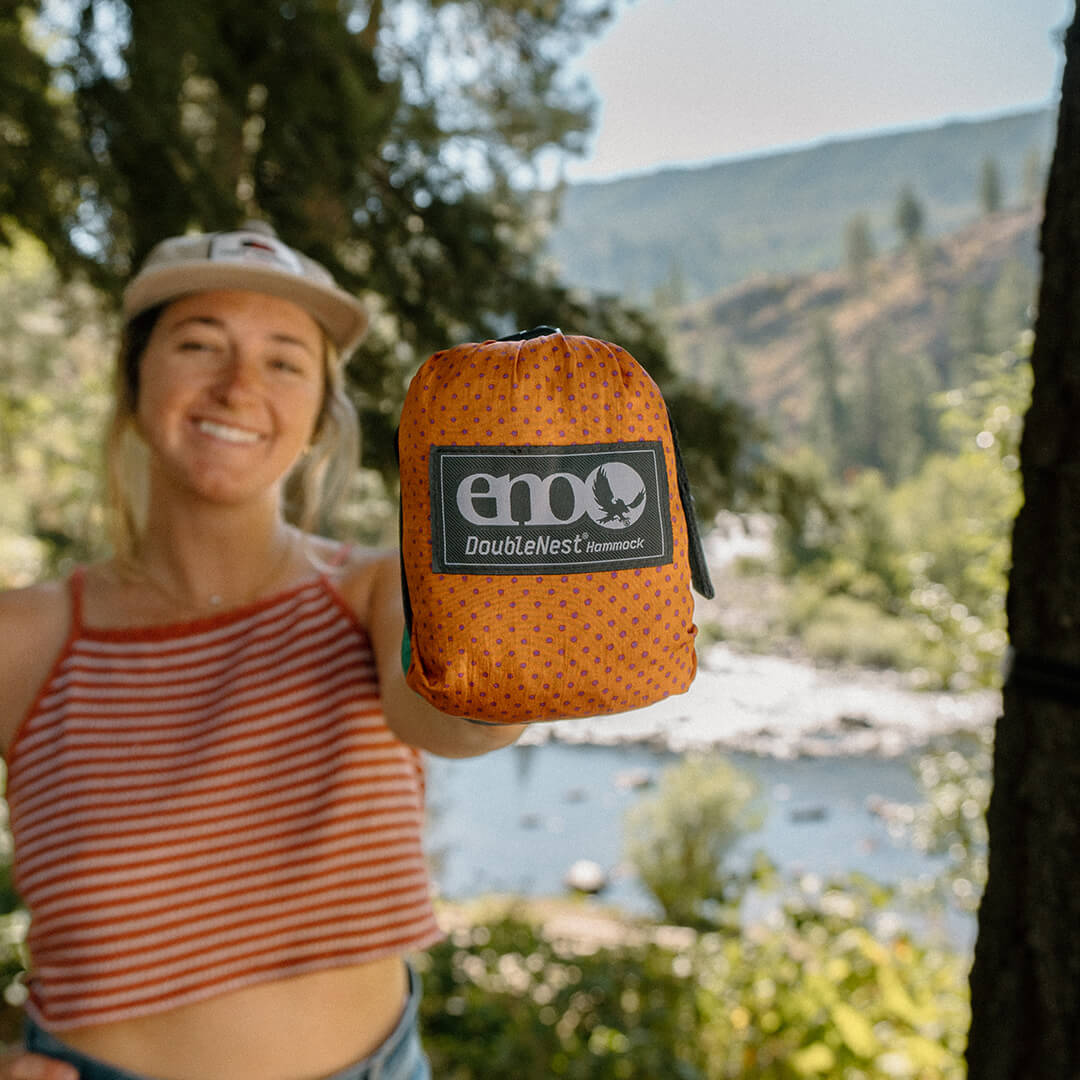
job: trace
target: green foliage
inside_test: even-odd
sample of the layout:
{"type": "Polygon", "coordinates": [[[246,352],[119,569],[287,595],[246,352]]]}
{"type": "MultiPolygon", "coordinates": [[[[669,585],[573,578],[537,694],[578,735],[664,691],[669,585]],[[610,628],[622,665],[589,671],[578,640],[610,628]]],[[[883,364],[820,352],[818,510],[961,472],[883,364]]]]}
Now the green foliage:
{"type": "Polygon", "coordinates": [[[811,451],[803,450],[776,460],[770,499],[780,522],[777,534],[782,573],[820,580],[828,592],[845,592],[883,604],[896,592],[898,581],[892,527],[887,508],[887,490],[882,474],[868,469],[854,475],[846,484],[833,485],[820,459],[811,451]]]}
{"type": "Polygon", "coordinates": [[[915,473],[927,455],[941,448],[932,397],[942,390],[964,386],[975,377],[975,355],[1007,351],[1032,324],[1036,283],[1036,223],[1032,213],[1017,211],[994,222],[975,225],[936,244],[920,243],[919,254],[885,254],[876,259],[865,285],[838,273],[772,275],[749,280],[710,301],[684,308],[671,326],[672,354],[679,369],[755,408],[772,441],[785,451],[807,444],[822,456],[835,476],[859,467],[879,468],[893,484],[915,473]],[[737,356],[750,378],[731,381],[727,357],[737,356]]]}
{"type": "Polygon", "coordinates": [[[95,295],[83,287],[60,288],[45,250],[24,234],[13,232],[11,247],[0,250],[0,335],[5,343],[0,353],[0,379],[5,390],[0,398],[0,587],[23,585],[57,569],[62,560],[87,558],[99,537],[94,511],[98,489],[98,447],[107,409],[109,361],[104,329],[107,325],[95,295]]]}
{"type": "Polygon", "coordinates": [[[967,385],[950,390],[939,398],[940,426],[950,448],[957,453],[977,451],[1009,472],[1015,472],[1019,465],[1019,446],[1024,417],[1030,402],[1032,383],[1030,357],[1033,335],[1025,333],[1015,351],[1009,350],[996,355],[976,357],[973,362],[974,377],[967,385]]]}
{"type": "Polygon", "coordinates": [[[369,296],[378,314],[363,353],[349,369],[354,393],[365,415],[369,461],[379,466],[392,458],[382,403],[400,403],[403,372],[436,348],[516,322],[537,271],[530,237],[538,207],[510,182],[544,150],[574,148],[591,120],[590,103],[576,90],[560,89],[556,78],[572,46],[605,22],[609,5],[566,0],[478,5],[459,3],[352,5],[198,2],[181,7],[162,1],[26,5],[40,17],[26,24],[49,58],[58,114],[41,114],[27,138],[65,138],[73,145],[64,182],[80,191],[78,208],[57,222],[26,219],[26,228],[62,240],[50,246],[62,274],[82,271],[112,296],[156,239],[193,228],[230,228],[252,215],[269,218],[284,238],[328,265],[345,286],[369,296]]]}
{"type": "Polygon", "coordinates": [[[691,483],[694,511],[698,520],[708,526],[719,510],[740,506],[760,484],[759,464],[748,451],[755,449],[764,437],[763,429],[755,420],[751,411],[732,399],[707,394],[699,388],[660,380],[680,447],[681,455],[691,483]]]}
{"type": "Polygon", "coordinates": [[[928,639],[943,646],[952,670],[937,668],[936,674],[956,687],[996,682],[1006,639],[1004,597],[1011,556],[1011,525],[1020,507],[1019,440],[1031,386],[1031,371],[1027,359],[1011,352],[975,359],[976,378],[964,389],[954,389],[940,397],[942,436],[955,455],[931,457],[917,476],[898,488],[892,497],[898,543],[906,553],[911,586],[905,607],[920,623],[928,639]]]}
{"type": "Polygon", "coordinates": [[[673,950],[647,945],[598,950],[580,950],[548,941],[535,927],[512,916],[454,933],[449,940],[419,959],[425,987],[422,1009],[423,1037],[436,1076],[450,1080],[494,1080],[501,1077],[528,1080],[556,1076],[574,1080],[652,1080],[658,1077],[704,1080],[704,1057],[695,1037],[702,1023],[688,965],[673,950]]]}
{"type": "Polygon", "coordinates": [[[937,396],[939,442],[946,451],[930,456],[915,474],[891,488],[880,473],[866,470],[840,484],[831,481],[823,462],[807,449],[777,461],[767,496],[779,523],[777,534],[781,572],[792,580],[789,625],[812,654],[825,659],[867,662],[914,672],[921,685],[962,688],[996,684],[1006,641],[1004,599],[1009,564],[1011,524],[1020,506],[1018,442],[1031,384],[1030,365],[1015,352],[972,358],[975,377],[968,385],[937,396]]]}
{"type": "Polygon", "coordinates": [[[1009,564],[1010,526],[1020,503],[1016,476],[996,466],[985,455],[974,453],[952,458],[932,457],[917,477],[897,490],[892,501],[897,515],[897,541],[905,551],[911,586],[904,608],[917,619],[929,641],[945,644],[954,675],[938,670],[956,688],[964,688],[976,682],[994,681],[1006,641],[1004,622],[1004,592],[1009,564]]]}
{"type": "Polygon", "coordinates": [[[812,587],[799,589],[791,601],[790,629],[797,634],[808,653],[816,659],[836,663],[846,662],[869,668],[904,670],[918,669],[927,662],[927,644],[919,628],[903,618],[887,613],[876,603],[846,594],[830,595],[812,587]]]}
{"type": "Polygon", "coordinates": [[[837,513],[829,494],[829,474],[825,461],[809,447],[800,447],[787,455],[773,454],[765,474],[764,505],[775,516],[777,524],[775,536],[780,574],[786,578],[795,575],[826,558],[834,532],[838,525],[837,513]]]}
{"type": "Polygon", "coordinates": [[[922,755],[916,765],[916,775],[923,801],[912,809],[910,835],[915,847],[929,854],[948,856],[947,870],[937,884],[945,890],[947,902],[970,912],[976,911],[986,882],[988,833],[986,816],[992,785],[993,732],[986,731],[965,741],[922,755]]]}
{"type": "Polygon", "coordinates": [[[667,920],[685,926],[710,925],[710,910],[733,900],[738,880],[724,864],[732,847],[745,832],[760,825],[760,812],[754,803],[757,792],[753,781],[721,757],[689,756],[662,772],[656,792],[638,802],[628,812],[625,820],[626,854],[641,880],[659,904],[667,920]]]}
{"type": "Polygon", "coordinates": [[[887,1077],[962,1078],[961,1060],[967,1017],[964,960],[944,950],[918,945],[901,936],[889,943],[879,940],[867,925],[886,898],[875,886],[850,881],[818,888],[817,883],[804,883],[791,894],[768,930],[751,930],[743,940],[707,936],[702,944],[713,963],[706,963],[701,978],[704,999],[710,1006],[703,1036],[709,1056],[709,1077],[790,1080],[803,1077],[823,1077],[832,1080],[883,1080],[887,1077]]]}
{"type": "MultiPolygon", "coordinates": [[[[475,181],[495,190],[546,148],[578,148],[591,118],[590,100],[557,79],[568,54],[609,19],[612,6],[601,2],[510,0],[498,4],[377,2],[373,4],[203,2],[178,7],[163,0],[76,2],[68,5],[26,4],[28,31],[51,66],[45,82],[64,91],[55,97],[68,111],[32,137],[50,132],[77,147],[83,205],[78,218],[65,223],[77,234],[56,251],[62,270],[79,264],[113,287],[157,239],[195,225],[228,228],[256,211],[275,221],[284,237],[334,267],[341,280],[396,298],[412,277],[434,261],[428,249],[471,237],[477,270],[485,250],[498,251],[497,224],[511,225],[521,212],[508,191],[495,206],[469,196],[475,181]],[[410,215],[424,211],[424,236],[411,227],[410,215]],[[451,209],[460,217],[460,229],[448,219],[451,209]]],[[[459,293],[448,273],[444,283],[459,293]]]]}
{"type": "MultiPolygon", "coordinates": [[[[543,323],[616,341],[641,360],[667,390],[676,382],[655,329],[610,298],[583,300],[556,283],[540,264],[541,229],[554,212],[556,196],[531,192],[542,159],[580,150],[592,119],[592,98],[563,71],[572,54],[611,17],[615,5],[605,0],[506,0],[490,5],[458,0],[383,0],[368,5],[199,0],[179,6],[168,0],[81,0],[61,5],[41,1],[20,6],[25,17],[4,28],[0,54],[18,65],[0,78],[15,83],[9,115],[0,114],[0,135],[19,151],[0,160],[0,206],[20,228],[45,239],[63,279],[83,274],[114,303],[130,271],[161,237],[194,229],[229,229],[254,216],[270,220],[284,239],[327,265],[343,286],[366,297],[373,311],[372,329],[346,374],[361,417],[365,465],[394,476],[393,432],[408,378],[434,350],[543,323]],[[48,190],[41,199],[26,191],[39,147],[52,148],[52,163],[31,176],[48,190]]],[[[742,436],[738,417],[713,410],[712,425],[726,436],[716,455],[711,441],[695,448],[704,500],[724,500],[731,490],[730,443],[742,436]]]]}
{"type": "Polygon", "coordinates": [[[692,1080],[897,1080],[960,1080],[968,1011],[964,957],[901,937],[882,942],[868,929],[889,897],[871,884],[854,881],[826,885],[808,880],[790,887],[767,923],[734,934],[661,931],[625,926],[623,944],[602,946],[583,937],[556,937],[513,913],[458,930],[421,960],[426,987],[421,1024],[435,1075],[453,1080],[566,1077],[593,1080],[670,1077],[692,1080]]]}
{"type": "Polygon", "coordinates": [[[76,144],[72,120],[63,98],[52,90],[53,73],[40,48],[31,42],[29,5],[6,0],[0,20],[0,210],[0,245],[11,245],[18,236],[12,222],[17,220],[51,249],[59,249],[69,244],[65,223],[77,216],[80,191],[71,176],[84,166],[83,156],[76,144]]]}

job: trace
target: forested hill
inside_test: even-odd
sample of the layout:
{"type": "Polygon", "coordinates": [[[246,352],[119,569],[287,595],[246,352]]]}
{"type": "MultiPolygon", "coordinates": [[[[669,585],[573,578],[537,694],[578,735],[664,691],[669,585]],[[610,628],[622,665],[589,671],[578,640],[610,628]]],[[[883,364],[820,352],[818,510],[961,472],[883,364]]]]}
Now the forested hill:
{"type": "Polygon", "coordinates": [[[722,397],[733,397],[752,407],[782,442],[814,442],[815,413],[827,388],[845,399],[853,421],[865,425],[864,438],[874,441],[886,412],[907,400],[912,408],[937,391],[967,384],[978,372],[977,356],[1011,350],[1031,323],[1038,278],[1038,232],[1041,208],[990,213],[953,232],[881,254],[860,267],[808,273],[760,275],[701,300],[666,310],[664,318],[674,364],[701,386],[722,397]]]}
{"type": "Polygon", "coordinates": [[[571,185],[565,192],[560,220],[551,237],[550,250],[567,282],[593,291],[614,293],[639,302],[651,300],[657,288],[694,300],[757,274],[836,268],[845,260],[845,232],[855,215],[866,215],[878,251],[897,245],[897,209],[902,189],[909,188],[922,207],[925,232],[930,236],[953,231],[979,214],[981,177],[987,161],[993,162],[1000,178],[1003,207],[1030,205],[1040,192],[1053,144],[1055,110],[1044,109],[989,119],[952,122],[939,127],[833,141],[801,149],[689,168],[670,169],[608,182],[571,185]]]}

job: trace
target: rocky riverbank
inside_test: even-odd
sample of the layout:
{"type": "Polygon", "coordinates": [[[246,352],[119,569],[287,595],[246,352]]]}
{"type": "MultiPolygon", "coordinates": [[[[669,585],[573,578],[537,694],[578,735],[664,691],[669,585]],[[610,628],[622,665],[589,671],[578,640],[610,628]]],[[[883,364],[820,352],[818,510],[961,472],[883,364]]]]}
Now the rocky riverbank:
{"type": "Polygon", "coordinates": [[[1001,708],[1001,692],[990,690],[951,692],[918,690],[902,673],[849,666],[824,667],[813,663],[783,631],[784,582],[766,569],[772,560],[772,524],[763,515],[743,517],[722,514],[704,542],[717,598],[698,602],[697,624],[719,628],[723,642],[699,645],[699,673],[688,692],[634,712],[533,725],[522,738],[525,744],[551,741],[606,746],[641,744],[672,751],[719,749],[779,758],[838,756],[900,757],[940,738],[991,729],[1001,708]],[[748,575],[739,569],[742,559],[757,563],[757,571],[748,575]]]}
{"type": "Polygon", "coordinates": [[[711,749],[735,750],[780,758],[804,756],[902,756],[940,737],[983,731],[994,725],[1002,700],[998,691],[930,692],[911,689],[898,673],[849,668],[822,668],[803,660],[744,652],[724,643],[703,649],[697,679],[686,693],[633,712],[534,725],[523,735],[523,742],[537,744],[550,740],[606,746],[644,744],[676,752],[711,749]]]}

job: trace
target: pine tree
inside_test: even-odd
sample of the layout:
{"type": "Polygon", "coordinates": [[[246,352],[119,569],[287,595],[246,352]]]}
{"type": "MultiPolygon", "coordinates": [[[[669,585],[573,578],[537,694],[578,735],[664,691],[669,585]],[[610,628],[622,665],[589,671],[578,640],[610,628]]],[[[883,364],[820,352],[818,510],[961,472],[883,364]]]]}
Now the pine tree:
{"type": "Polygon", "coordinates": [[[1041,203],[1046,182],[1046,173],[1041,154],[1037,149],[1033,148],[1028,154],[1024,161],[1022,185],[1023,199],[1025,207],[1035,207],[1041,203]]]}
{"type": "Polygon", "coordinates": [[[722,347],[716,367],[717,376],[716,380],[717,390],[726,398],[747,407],[751,401],[751,384],[744,357],[737,347],[729,343],[722,347]]]}
{"type": "Polygon", "coordinates": [[[857,286],[862,287],[866,284],[869,265],[875,254],[875,250],[872,230],[868,216],[864,213],[859,213],[849,220],[845,230],[845,243],[846,261],[849,273],[857,286]]]}
{"type": "Polygon", "coordinates": [[[999,274],[991,289],[986,306],[986,321],[989,351],[998,352],[1011,348],[1024,330],[1031,329],[1037,283],[1035,271],[1024,261],[1014,257],[1003,264],[999,274]]]}
{"type": "Polygon", "coordinates": [[[984,214],[991,215],[1001,211],[1003,203],[1003,193],[1000,169],[996,160],[992,157],[987,157],[983,162],[980,173],[979,192],[980,205],[984,214]]]}
{"type": "Polygon", "coordinates": [[[810,369],[814,387],[814,400],[810,421],[812,443],[832,471],[842,469],[848,462],[850,450],[850,437],[847,405],[841,395],[840,387],[841,369],[834,336],[828,317],[822,314],[815,321],[810,361],[810,369]]]}
{"type": "Polygon", "coordinates": [[[905,185],[901,190],[898,199],[895,219],[896,225],[905,246],[912,247],[921,239],[925,225],[925,212],[923,206],[910,185],[905,185]]]}
{"type": "Polygon", "coordinates": [[[931,397],[939,388],[932,365],[924,355],[902,356],[893,349],[886,348],[883,353],[880,377],[882,388],[880,426],[878,440],[883,471],[890,484],[894,485],[917,472],[936,436],[936,414],[931,404],[931,397]]]}
{"type": "Polygon", "coordinates": [[[653,305],[662,313],[668,314],[687,303],[688,293],[686,278],[681,262],[677,259],[672,259],[666,278],[653,290],[653,305]]]}
{"type": "Polygon", "coordinates": [[[949,345],[952,353],[948,367],[949,385],[957,385],[965,381],[970,371],[972,357],[991,352],[988,316],[988,289],[976,282],[972,282],[960,290],[950,301],[951,307],[949,323],[949,345]]]}
{"type": "Polygon", "coordinates": [[[865,349],[859,380],[854,390],[850,413],[859,420],[852,434],[852,456],[857,463],[880,471],[890,483],[895,483],[910,475],[917,469],[929,447],[935,425],[930,406],[930,397],[939,387],[932,365],[925,356],[906,357],[899,354],[883,336],[875,336],[865,349]]]}
{"type": "Polygon", "coordinates": [[[883,344],[876,338],[867,345],[863,358],[853,411],[858,418],[858,424],[854,435],[855,457],[858,464],[881,471],[886,467],[883,449],[883,414],[886,404],[882,373],[885,362],[883,344]]]}

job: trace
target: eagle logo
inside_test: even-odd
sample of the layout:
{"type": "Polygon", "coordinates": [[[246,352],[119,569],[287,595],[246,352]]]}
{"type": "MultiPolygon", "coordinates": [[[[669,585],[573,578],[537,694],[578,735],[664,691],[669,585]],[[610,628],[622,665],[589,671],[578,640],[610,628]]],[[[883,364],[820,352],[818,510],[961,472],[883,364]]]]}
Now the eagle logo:
{"type": "Polygon", "coordinates": [[[592,472],[586,481],[592,496],[592,505],[588,507],[589,516],[598,524],[609,529],[625,529],[638,520],[645,508],[646,488],[639,474],[630,465],[615,461],[601,466],[592,472]]]}

